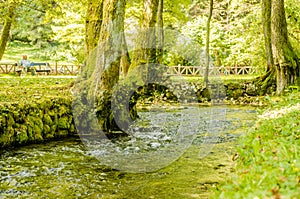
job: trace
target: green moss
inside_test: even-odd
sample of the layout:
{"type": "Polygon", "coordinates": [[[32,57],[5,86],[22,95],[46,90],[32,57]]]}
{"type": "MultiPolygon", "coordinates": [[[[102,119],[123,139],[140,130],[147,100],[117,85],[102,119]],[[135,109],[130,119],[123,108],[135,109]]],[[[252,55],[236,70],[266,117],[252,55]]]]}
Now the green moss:
{"type": "Polygon", "coordinates": [[[56,135],[59,137],[66,137],[69,133],[69,131],[67,130],[59,130],[56,135]]]}
{"type": "Polygon", "coordinates": [[[50,126],[51,132],[56,132],[57,130],[57,124],[54,124],[50,126]]]}
{"type": "Polygon", "coordinates": [[[22,144],[27,142],[28,140],[28,138],[26,128],[25,129],[21,129],[17,130],[16,136],[15,140],[16,140],[18,144],[22,144]]]}
{"type": "Polygon", "coordinates": [[[61,129],[65,130],[70,128],[70,124],[69,119],[67,116],[65,116],[58,119],[58,128],[61,129]]]}
{"type": "Polygon", "coordinates": [[[13,116],[13,114],[8,114],[7,119],[7,127],[12,127],[15,123],[13,116]]]}
{"type": "Polygon", "coordinates": [[[49,125],[51,125],[53,122],[50,116],[51,115],[45,114],[44,115],[43,120],[44,124],[49,125]]]}

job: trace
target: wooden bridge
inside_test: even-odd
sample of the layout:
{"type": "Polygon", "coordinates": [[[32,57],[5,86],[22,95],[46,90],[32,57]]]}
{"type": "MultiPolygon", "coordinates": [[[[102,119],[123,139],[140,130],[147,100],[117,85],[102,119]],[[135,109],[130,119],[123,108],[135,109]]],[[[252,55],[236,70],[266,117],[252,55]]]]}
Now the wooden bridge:
{"type": "MultiPolygon", "coordinates": [[[[257,67],[247,66],[233,66],[231,67],[210,67],[209,70],[209,75],[251,75],[259,72],[257,67]]],[[[57,75],[76,75],[80,73],[81,65],[70,64],[48,63],[46,68],[51,70],[50,74],[57,75]]],[[[170,66],[170,70],[169,71],[170,75],[196,76],[204,76],[206,68],[201,66],[170,66]]],[[[0,73],[8,74],[9,73],[16,73],[16,72],[18,68],[18,63],[0,63],[0,73]]],[[[39,65],[35,66],[37,70],[41,70],[45,69],[45,65],[40,64],[42,65],[39,65]]]]}

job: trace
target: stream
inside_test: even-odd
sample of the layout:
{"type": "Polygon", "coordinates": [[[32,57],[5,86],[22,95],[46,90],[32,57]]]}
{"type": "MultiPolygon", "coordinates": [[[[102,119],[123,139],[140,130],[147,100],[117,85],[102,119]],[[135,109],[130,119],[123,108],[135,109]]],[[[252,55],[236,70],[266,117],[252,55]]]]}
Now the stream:
{"type": "Polygon", "coordinates": [[[202,107],[193,105],[171,109],[162,107],[152,110],[142,109],[138,112],[140,117],[130,128],[130,136],[117,139],[111,141],[107,140],[97,143],[96,148],[87,148],[78,137],[65,139],[41,144],[35,144],[10,150],[0,151],[0,199],[5,198],[126,198],[207,198],[213,194],[213,188],[224,181],[225,176],[234,171],[232,158],[237,138],[246,132],[253,125],[256,118],[255,108],[247,106],[211,107],[202,107]],[[219,110],[215,116],[215,110],[219,110]]]}

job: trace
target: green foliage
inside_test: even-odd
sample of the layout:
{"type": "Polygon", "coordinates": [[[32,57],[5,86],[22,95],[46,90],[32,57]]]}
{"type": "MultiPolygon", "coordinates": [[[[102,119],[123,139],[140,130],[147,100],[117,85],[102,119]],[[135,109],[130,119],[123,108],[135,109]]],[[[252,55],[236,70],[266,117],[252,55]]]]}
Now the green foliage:
{"type": "Polygon", "coordinates": [[[294,50],[297,54],[298,57],[300,57],[300,49],[299,45],[300,37],[300,7],[299,3],[294,3],[296,2],[292,0],[289,0],[285,1],[285,7],[287,22],[288,26],[289,38],[294,50]]]}
{"type": "MultiPolygon", "coordinates": [[[[0,17],[3,18],[7,11],[7,3],[13,2],[18,3],[17,11],[18,15],[12,29],[11,36],[12,41],[21,41],[30,43],[40,49],[39,58],[78,63],[82,63],[84,59],[84,45],[86,6],[86,0],[81,1],[77,0],[73,1],[69,0],[48,0],[44,1],[38,0],[9,0],[0,3],[0,17]]],[[[259,66],[263,72],[266,65],[264,43],[261,21],[261,2],[257,0],[250,1],[236,0],[231,1],[217,0],[214,4],[213,17],[211,27],[211,56],[215,64],[224,66],[243,65],[259,66]]],[[[168,0],[164,2],[164,27],[179,31],[185,36],[190,37],[204,49],[204,45],[206,30],[205,26],[207,18],[208,8],[208,1],[198,0],[190,0],[186,1],[176,0],[168,0]]],[[[299,43],[300,37],[300,6],[292,0],[286,0],[285,5],[290,40],[299,57],[300,53],[299,43]]],[[[143,1],[131,0],[126,2],[126,10],[125,29],[128,31],[135,31],[140,24],[141,19],[143,15],[143,1]]],[[[169,52],[164,54],[164,63],[168,65],[182,65],[199,64],[192,61],[188,61],[177,52],[169,52]]],[[[3,24],[0,20],[0,30],[3,24]]]]}
{"type": "MultiPolygon", "coordinates": [[[[232,66],[236,65],[243,66],[258,66],[263,68],[265,65],[264,54],[264,43],[260,19],[260,2],[248,2],[235,0],[228,3],[228,1],[219,1],[215,2],[213,13],[213,18],[211,24],[211,55],[216,64],[226,66],[232,66]]],[[[206,14],[208,11],[208,2],[197,1],[191,8],[191,14],[195,17],[180,29],[182,33],[194,39],[203,49],[205,48],[206,22],[207,18],[206,14]]]]}
{"type": "MultiPolygon", "coordinates": [[[[300,173],[300,164],[299,159],[300,141],[299,137],[300,133],[300,112],[297,108],[292,110],[284,115],[274,119],[260,119],[257,123],[239,142],[240,144],[237,149],[239,157],[236,169],[236,174],[232,174],[220,188],[217,194],[217,198],[298,198],[300,195],[299,179],[300,173]]],[[[280,101],[273,103],[272,108],[285,108],[300,102],[300,93],[292,93],[285,97],[282,97],[280,101]]],[[[277,113],[270,112],[269,117],[277,113]]]]}

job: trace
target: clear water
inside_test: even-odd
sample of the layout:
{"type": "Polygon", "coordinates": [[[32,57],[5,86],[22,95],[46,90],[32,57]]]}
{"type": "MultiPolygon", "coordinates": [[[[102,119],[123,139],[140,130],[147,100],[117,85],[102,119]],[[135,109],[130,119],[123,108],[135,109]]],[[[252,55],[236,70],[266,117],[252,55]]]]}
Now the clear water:
{"type": "Polygon", "coordinates": [[[0,162],[0,198],[205,198],[210,196],[214,186],[223,181],[225,176],[232,171],[232,157],[236,143],[236,138],[247,131],[251,127],[256,116],[255,109],[248,107],[227,107],[225,113],[218,116],[210,108],[190,106],[185,108],[168,111],[161,109],[150,111],[139,111],[140,118],[131,128],[131,135],[125,138],[112,140],[113,142],[101,141],[92,150],[88,150],[79,138],[71,138],[43,144],[37,144],[6,151],[1,151],[0,162]],[[139,156],[140,153],[147,157],[144,161],[134,160],[135,165],[129,164],[128,160],[139,156]],[[192,122],[187,114],[191,115],[197,119],[192,122]],[[119,162],[115,160],[121,157],[128,157],[119,162]],[[109,154],[103,158],[99,158],[99,154],[109,154]],[[117,164],[128,164],[125,168],[117,164]],[[110,162],[115,162],[115,166],[111,167],[110,162]],[[116,156],[111,154],[118,151],[116,156]],[[130,172],[126,173],[126,167],[130,172]]]}

